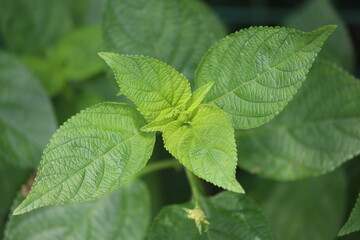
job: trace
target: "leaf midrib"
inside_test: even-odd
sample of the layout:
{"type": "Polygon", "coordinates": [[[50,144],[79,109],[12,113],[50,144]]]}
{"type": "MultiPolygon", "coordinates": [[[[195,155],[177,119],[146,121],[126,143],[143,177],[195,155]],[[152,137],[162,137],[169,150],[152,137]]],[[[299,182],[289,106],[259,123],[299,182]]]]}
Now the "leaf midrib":
{"type": "Polygon", "coordinates": [[[271,67],[270,67],[265,71],[257,75],[257,76],[253,78],[248,81],[242,83],[238,86],[232,89],[210,101],[206,102],[208,103],[212,103],[218,100],[219,99],[224,97],[230,94],[246,85],[251,83],[255,81],[271,70],[275,69],[277,66],[281,64],[290,57],[296,54],[309,45],[319,38],[324,34],[328,32],[326,31],[325,31],[311,41],[303,46],[299,49],[291,54],[275,65],[271,67]]]}

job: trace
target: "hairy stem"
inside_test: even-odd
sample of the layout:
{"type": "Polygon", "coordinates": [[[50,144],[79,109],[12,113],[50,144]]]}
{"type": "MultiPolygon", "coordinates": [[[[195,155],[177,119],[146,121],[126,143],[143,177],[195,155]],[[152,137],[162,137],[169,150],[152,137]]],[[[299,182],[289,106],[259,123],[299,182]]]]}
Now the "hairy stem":
{"type": "Polygon", "coordinates": [[[196,176],[193,173],[186,169],[186,175],[188,179],[191,190],[195,204],[195,207],[199,207],[199,202],[201,198],[201,193],[199,189],[198,180],[196,176]]]}

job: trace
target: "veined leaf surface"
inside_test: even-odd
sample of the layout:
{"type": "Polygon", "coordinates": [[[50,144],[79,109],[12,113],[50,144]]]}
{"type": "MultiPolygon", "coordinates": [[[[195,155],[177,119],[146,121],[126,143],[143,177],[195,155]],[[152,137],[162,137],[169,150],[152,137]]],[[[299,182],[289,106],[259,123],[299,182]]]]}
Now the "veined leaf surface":
{"type": "Polygon", "coordinates": [[[205,55],[198,67],[195,80],[195,84],[199,87],[214,81],[214,85],[206,96],[204,103],[215,105],[227,113],[235,129],[245,129],[257,127],[273,119],[287,104],[300,87],[327,37],[334,31],[335,26],[325,26],[314,31],[307,33],[292,29],[277,27],[254,27],[234,33],[216,43],[205,55]]]}
{"type": "Polygon", "coordinates": [[[236,136],[239,156],[239,165],[251,172],[275,179],[282,180],[290,180],[319,175],[330,171],[360,153],[360,81],[349,74],[334,64],[326,61],[318,61],[313,66],[304,85],[286,109],[274,120],[261,128],[237,132],[236,136]]]}
{"type": "Polygon", "coordinates": [[[43,206],[89,201],[104,195],[126,183],[130,178],[144,167],[151,155],[154,144],[154,133],[143,133],[139,129],[147,123],[136,109],[126,104],[112,103],[102,103],[89,108],[70,118],[54,135],[44,152],[33,187],[25,200],[19,205],[14,214],[21,214],[43,206]]]}
{"type": "Polygon", "coordinates": [[[216,185],[231,191],[238,192],[243,192],[242,188],[235,178],[236,164],[237,159],[236,148],[234,137],[234,131],[226,114],[216,107],[208,105],[201,105],[188,116],[180,116],[178,120],[168,125],[163,132],[163,138],[166,149],[188,169],[201,178],[216,185]]]}
{"type": "Polygon", "coordinates": [[[171,67],[162,62],[150,57],[131,55],[123,55],[112,53],[101,53],[99,54],[112,69],[123,94],[125,95],[135,103],[140,111],[149,122],[161,119],[174,116],[184,109],[191,95],[191,90],[188,80],[181,74],[171,67]]]}

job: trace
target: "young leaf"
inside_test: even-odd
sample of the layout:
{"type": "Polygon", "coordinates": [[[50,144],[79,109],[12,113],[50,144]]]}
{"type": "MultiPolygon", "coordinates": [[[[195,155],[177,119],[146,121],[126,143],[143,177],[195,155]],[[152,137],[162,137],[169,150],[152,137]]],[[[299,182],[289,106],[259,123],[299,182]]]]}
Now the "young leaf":
{"type": "Polygon", "coordinates": [[[310,31],[321,26],[329,24],[336,24],[338,27],[336,31],[329,38],[325,43],[319,55],[321,57],[330,60],[347,69],[348,70],[353,70],[354,64],[354,50],[350,35],[345,24],[332,5],[331,0],[308,0],[302,7],[285,19],[285,24],[287,26],[305,31],[310,31]]]}
{"type": "Polygon", "coordinates": [[[168,65],[150,57],[123,55],[112,53],[100,53],[100,55],[112,69],[123,93],[137,105],[140,111],[148,121],[155,121],[174,116],[184,109],[191,95],[191,91],[189,83],[184,76],[168,65]]]}
{"type": "Polygon", "coordinates": [[[225,36],[225,30],[221,23],[213,13],[200,0],[134,0],[128,1],[108,0],[105,10],[103,24],[105,45],[109,51],[138,55],[141,54],[153,57],[167,63],[192,80],[196,67],[202,56],[215,41],[225,36]]]}
{"type": "Polygon", "coordinates": [[[171,123],[177,119],[175,117],[171,117],[169,118],[165,118],[158,121],[155,121],[148,124],[141,128],[141,131],[150,132],[157,131],[161,131],[162,133],[165,129],[166,130],[167,125],[171,123]]]}
{"type": "Polygon", "coordinates": [[[211,83],[208,83],[196,90],[192,95],[189,101],[188,101],[186,109],[190,112],[194,110],[198,107],[212,87],[213,86],[213,82],[209,82],[211,83]]]}
{"type": "Polygon", "coordinates": [[[56,129],[56,120],[51,106],[50,101],[45,92],[31,73],[14,57],[3,52],[0,52],[0,147],[0,165],[9,164],[19,167],[28,168],[36,168],[40,159],[42,151],[51,136],[56,129]]]}
{"type": "Polygon", "coordinates": [[[1,35],[7,48],[19,54],[43,54],[45,49],[58,41],[60,37],[69,32],[72,28],[73,23],[68,10],[63,3],[63,1],[53,0],[1,0],[0,17],[0,25],[1,35]]]}
{"type": "Polygon", "coordinates": [[[189,207],[189,204],[168,206],[163,209],[158,215],[149,230],[146,240],[182,240],[186,239],[199,240],[222,240],[226,239],[237,240],[249,240],[260,239],[269,240],[273,239],[265,218],[262,214],[260,208],[249,198],[244,195],[227,192],[224,192],[203,202],[203,208],[210,224],[207,231],[200,235],[193,220],[188,218],[186,213],[183,207],[189,207]]]}
{"type": "Polygon", "coordinates": [[[139,181],[135,181],[129,183],[122,188],[92,202],[72,204],[61,206],[53,206],[35,210],[36,211],[18,216],[11,216],[5,232],[5,240],[33,240],[56,239],[89,239],[138,240],[143,240],[150,218],[150,205],[149,194],[145,184],[139,181]]]}
{"type": "Polygon", "coordinates": [[[326,38],[334,31],[335,26],[326,26],[309,33],[286,28],[256,27],[242,30],[231,35],[218,42],[206,53],[198,67],[195,81],[198,87],[214,81],[214,85],[205,98],[205,103],[215,105],[225,111],[236,129],[244,129],[257,127],[273,119],[288,103],[304,81],[307,73],[326,38]]]}
{"type": "Polygon", "coordinates": [[[271,181],[256,177],[255,181],[253,181],[253,186],[247,186],[253,190],[249,194],[259,199],[259,203],[263,209],[263,213],[269,221],[270,228],[273,230],[274,237],[279,240],[315,240],[336,239],[337,232],[341,226],[346,208],[347,181],[346,176],[343,171],[338,170],[320,177],[285,183],[275,181],[271,181]]]}
{"type": "Polygon", "coordinates": [[[359,197],[357,199],[355,206],[352,211],[350,216],[345,225],[343,226],[338,235],[341,236],[360,230],[360,194],[359,197]]]}
{"type": "Polygon", "coordinates": [[[154,144],[154,133],[141,133],[139,129],[147,123],[144,118],[132,107],[126,104],[110,103],[102,103],[86,109],[68,120],[54,135],[44,152],[34,184],[27,198],[19,206],[13,214],[21,214],[42,206],[89,201],[104,195],[123,185],[135,174],[144,167],[152,152],[154,144]]]}
{"type": "Polygon", "coordinates": [[[163,132],[164,143],[167,150],[175,157],[187,168],[199,177],[216,185],[231,191],[238,192],[244,192],[242,188],[235,178],[236,164],[237,158],[236,147],[234,137],[234,131],[228,118],[221,110],[216,107],[207,105],[200,105],[195,111],[188,116],[180,116],[178,120],[168,125],[163,132]]]}
{"type": "Polygon", "coordinates": [[[304,85],[283,113],[267,125],[257,129],[236,132],[240,166],[252,172],[271,178],[281,180],[292,180],[312,176],[316,176],[330,171],[360,153],[360,81],[335,65],[325,61],[318,61],[313,66],[304,85]]]}

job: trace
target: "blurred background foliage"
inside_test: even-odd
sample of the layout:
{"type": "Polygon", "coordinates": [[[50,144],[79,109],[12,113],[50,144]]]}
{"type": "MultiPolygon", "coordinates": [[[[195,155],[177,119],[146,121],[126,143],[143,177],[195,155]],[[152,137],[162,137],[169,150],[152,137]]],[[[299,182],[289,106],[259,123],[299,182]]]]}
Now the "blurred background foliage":
{"type": "MultiPolygon", "coordinates": [[[[7,78],[16,78],[20,82],[24,76],[23,71],[31,71],[30,75],[38,80],[47,93],[48,100],[37,100],[38,105],[30,106],[36,112],[50,104],[54,107],[47,112],[41,111],[37,115],[46,118],[38,123],[59,126],[71,116],[87,107],[103,101],[118,101],[129,102],[119,91],[112,76],[96,53],[108,50],[153,56],[162,60],[177,68],[191,79],[202,54],[217,40],[229,33],[251,26],[267,25],[272,26],[283,25],[309,31],[326,24],[335,24],[339,27],[329,39],[320,55],[338,64],[359,78],[360,70],[360,1],[350,0],[242,0],[209,0],[205,1],[227,27],[225,31],[207,8],[202,9],[202,14],[198,16],[186,12],[178,16],[172,16],[173,12],[167,12],[167,17],[175,26],[192,30],[181,35],[183,42],[175,43],[178,36],[166,35],[167,26],[153,18],[151,22],[145,22],[141,11],[127,12],[127,7],[142,1],[125,1],[127,5],[122,10],[118,0],[0,0],[0,59],[0,71],[9,67],[8,63],[12,62],[13,69],[8,69],[7,78]],[[147,41],[140,43],[133,42],[131,38],[139,36],[147,41]],[[157,39],[160,29],[165,32],[164,38],[157,39]],[[118,28],[124,21],[130,29],[118,28]],[[54,110],[55,120],[48,116],[54,110]],[[118,18],[120,12],[123,19],[118,18]],[[214,32],[209,35],[209,29],[214,32]],[[133,18],[138,21],[127,20],[133,18]]],[[[348,217],[358,195],[360,179],[360,161],[359,157],[333,172],[320,177],[314,177],[292,182],[278,182],[262,178],[242,170],[238,171],[238,178],[251,197],[256,200],[263,209],[276,239],[297,240],[360,239],[360,234],[356,233],[342,237],[336,237],[338,232],[348,217]]],[[[163,206],[174,203],[182,203],[189,200],[190,193],[184,173],[180,170],[167,170],[146,176],[145,181],[151,193],[152,216],[156,215],[163,206]]],[[[0,156],[0,237],[9,213],[12,202],[21,185],[26,183],[40,158],[41,150],[34,154],[38,159],[31,165],[12,164],[7,161],[6,151],[2,148],[0,156]]],[[[156,143],[154,154],[151,161],[170,157],[163,147],[160,136],[156,143]]],[[[21,98],[23,102],[32,101],[25,96],[25,92],[33,90],[32,78],[28,83],[13,91],[19,91],[13,98],[21,98]]],[[[210,196],[221,190],[204,182],[204,189],[210,196]]],[[[49,125],[40,137],[49,139],[55,128],[49,125]]],[[[158,10],[156,5],[149,4],[149,12],[158,10]]],[[[33,129],[33,125],[18,129],[22,131],[33,129]]],[[[43,149],[47,141],[39,143],[43,149]]],[[[5,142],[1,136],[0,143],[5,142]]]]}

